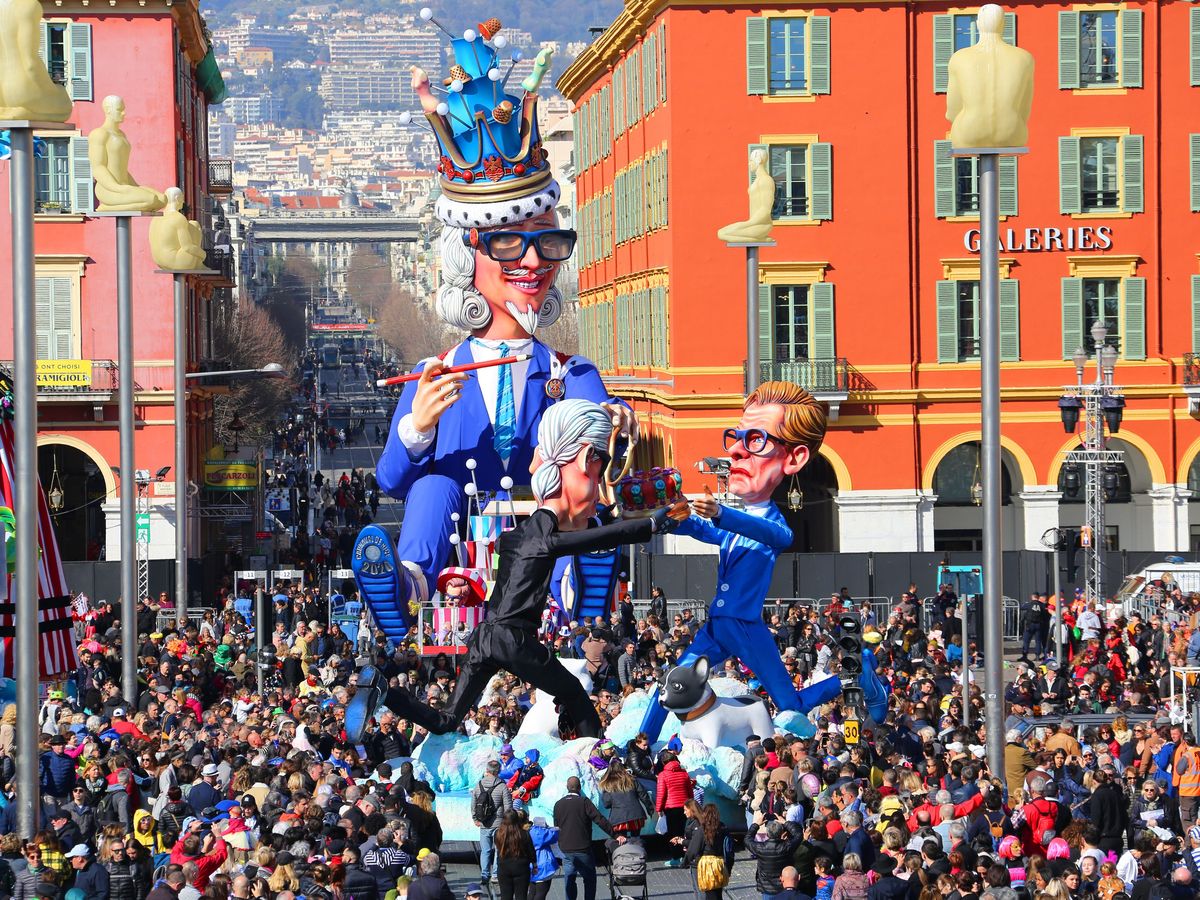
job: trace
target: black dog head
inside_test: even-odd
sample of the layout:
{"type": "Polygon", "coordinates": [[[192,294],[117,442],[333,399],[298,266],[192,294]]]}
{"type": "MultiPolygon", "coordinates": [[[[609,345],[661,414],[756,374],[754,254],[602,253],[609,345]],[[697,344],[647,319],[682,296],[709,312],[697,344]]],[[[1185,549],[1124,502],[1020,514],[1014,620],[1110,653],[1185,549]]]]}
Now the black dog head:
{"type": "Polygon", "coordinates": [[[677,712],[693,709],[701,703],[705,695],[710,667],[707,657],[701,656],[691,665],[675,666],[668,671],[664,683],[661,696],[662,707],[677,712]]]}

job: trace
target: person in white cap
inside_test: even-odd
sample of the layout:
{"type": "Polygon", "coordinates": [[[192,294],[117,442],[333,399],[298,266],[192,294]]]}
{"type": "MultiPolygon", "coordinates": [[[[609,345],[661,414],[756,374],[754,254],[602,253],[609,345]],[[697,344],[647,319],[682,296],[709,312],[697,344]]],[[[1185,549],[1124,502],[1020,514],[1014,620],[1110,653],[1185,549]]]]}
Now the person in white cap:
{"type": "Polygon", "coordinates": [[[110,890],[110,879],[108,871],[92,859],[89,847],[83,843],[74,845],[65,856],[74,871],[73,888],[82,891],[85,897],[107,900],[110,890]]]}
{"type": "Polygon", "coordinates": [[[219,770],[216,765],[211,763],[204,766],[201,772],[201,780],[195,783],[188,794],[188,801],[193,810],[197,811],[216,806],[223,798],[216,785],[219,770]]]}

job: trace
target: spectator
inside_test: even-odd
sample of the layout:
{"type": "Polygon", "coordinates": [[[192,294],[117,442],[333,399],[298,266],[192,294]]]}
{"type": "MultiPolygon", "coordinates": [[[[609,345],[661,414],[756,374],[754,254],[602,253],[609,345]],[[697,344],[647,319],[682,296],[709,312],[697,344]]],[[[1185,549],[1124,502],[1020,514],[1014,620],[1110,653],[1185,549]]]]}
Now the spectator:
{"type": "Polygon", "coordinates": [[[625,837],[615,835],[611,824],[581,792],[581,783],[577,777],[571,775],[566,782],[567,794],[555,804],[553,813],[555,826],[558,830],[558,843],[564,859],[565,888],[567,900],[577,900],[578,894],[576,878],[581,878],[584,888],[584,900],[595,900],[596,890],[596,867],[591,844],[592,824],[623,842],[625,837]]]}

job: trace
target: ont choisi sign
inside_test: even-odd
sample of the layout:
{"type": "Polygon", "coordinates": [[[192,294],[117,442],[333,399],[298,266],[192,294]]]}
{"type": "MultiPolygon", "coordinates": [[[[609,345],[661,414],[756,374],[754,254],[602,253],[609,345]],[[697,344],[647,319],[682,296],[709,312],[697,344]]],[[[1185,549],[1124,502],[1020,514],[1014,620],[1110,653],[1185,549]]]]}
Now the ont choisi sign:
{"type": "MultiPolygon", "coordinates": [[[[999,231],[998,243],[1000,252],[1069,252],[1091,250],[1108,250],[1113,246],[1111,226],[1051,227],[1008,228],[999,231]]],[[[964,232],[963,244],[970,253],[978,253],[980,248],[980,232],[978,227],[964,232]]]]}

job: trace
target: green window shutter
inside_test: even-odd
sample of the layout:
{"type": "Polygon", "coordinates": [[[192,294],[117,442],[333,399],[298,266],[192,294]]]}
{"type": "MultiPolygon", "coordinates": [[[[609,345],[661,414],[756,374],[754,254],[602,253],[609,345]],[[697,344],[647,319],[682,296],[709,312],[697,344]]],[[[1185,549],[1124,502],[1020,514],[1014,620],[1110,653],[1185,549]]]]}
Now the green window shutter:
{"type": "Polygon", "coordinates": [[[1124,278],[1124,302],[1122,336],[1121,342],[1122,356],[1126,359],[1146,359],[1146,314],[1145,307],[1146,279],[1138,277],[1124,278]]]}
{"type": "Polygon", "coordinates": [[[768,33],[766,19],[761,17],[749,17],[746,22],[746,51],[747,91],[748,95],[765,95],[768,91],[768,33]]]}
{"type": "Polygon", "coordinates": [[[999,214],[1005,216],[1018,216],[1018,156],[1001,156],[999,162],[999,214]]]}
{"type": "Polygon", "coordinates": [[[1190,85],[1195,86],[1200,86],[1200,6],[1192,6],[1189,11],[1190,53],[1190,85]]]}
{"type": "Polygon", "coordinates": [[[1082,208],[1081,190],[1080,149],[1080,139],[1071,137],[1059,137],[1059,172],[1060,212],[1064,214],[1080,213],[1082,208]]]}
{"type": "Polygon", "coordinates": [[[35,359],[50,359],[51,332],[53,328],[53,289],[51,284],[53,279],[38,276],[35,280],[35,325],[36,329],[35,348],[35,359]]]}
{"type": "Polygon", "coordinates": [[[71,22],[68,28],[68,34],[70,77],[69,92],[72,100],[93,100],[92,52],[92,40],[91,25],[86,23],[71,22]]]}
{"type": "Polygon", "coordinates": [[[1016,32],[1017,18],[1016,13],[1010,12],[1004,13],[1004,23],[1002,37],[1003,41],[1013,46],[1017,46],[1017,39],[1016,32]]]}
{"type": "Polygon", "coordinates": [[[1190,184],[1191,211],[1200,213],[1200,134],[1190,134],[1189,138],[1190,184]]]}
{"type": "Polygon", "coordinates": [[[1082,279],[1065,277],[1061,281],[1062,339],[1062,359],[1071,359],[1076,350],[1084,345],[1082,279]]]}
{"type": "Polygon", "coordinates": [[[830,94],[830,17],[813,15],[808,18],[809,40],[809,91],[813,94],[830,94]]]}
{"type": "Polygon", "coordinates": [[[1192,353],[1200,353],[1200,275],[1192,274],[1191,280],[1192,337],[1192,353]]]}
{"type": "Polygon", "coordinates": [[[71,279],[67,277],[56,277],[51,279],[53,290],[52,304],[53,328],[51,334],[50,349],[54,359],[70,359],[73,355],[72,302],[71,279]]]}
{"type": "Polygon", "coordinates": [[[810,291],[810,311],[811,315],[810,348],[812,357],[817,360],[828,360],[836,358],[835,326],[834,285],[822,282],[813,284],[810,291]]]}
{"type": "Polygon", "coordinates": [[[1121,84],[1125,87],[1141,88],[1143,83],[1142,72],[1142,44],[1143,40],[1142,27],[1143,16],[1142,11],[1134,9],[1124,9],[1119,13],[1120,23],[1121,84]]]}
{"type": "Polygon", "coordinates": [[[1139,213],[1144,211],[1143,168],[1143,135],[1128,135],[1121,138],[1121,144],[1123,155],[1123,178],[1121,194],[1121,209],[1126,212],[1139,213]]]}
{"type": "Polygon", "coordinates": [[[936,287],[937,357],[939,363],[951,363],[959,361],[958,317],[957,309],[956,285],[955,281],[939,280],[936,287]]]}
{"type": "Polygon", "coordinates": [[[88,151],[87,137],[70,137],[70,167],[72,182],[72,211],[76,213],[88,213],[94,210],[93,182],[88,151]]]}
{"type": "Polygon", "coordinates": [[[625,131],[624,110],[624,73],[622,65],[618,65],[614,70],[613,79],[613,113],[615,134],[619,136],[625,131]]]}
{"type": "Polygon", "coordinates": [[[668,152],[665,148],[662,155],[662,223],[665,228],[669,225],[669,159],[668,152]]]}
{"type": "Polygon", "coordinates": [[[633,50],[630,70],[631,92],[631,124],[635,124],[641,120],[644,114],[641,102],[641,50],[633,50]]]}
{"type": "Polygon", "coordinates": [[[999,282],[1000,322],[1000,361],[1012,362],[1020,359],[1019,299],[1019,281],[1004,279],[999,282]]]}
{"type": "Polygon", "coordinates": [[[770,362],[774,360],[774,314],[771,285],[759,284],[759,307],[758,311],[759,333],[759,357],[760,363],[770,362]]]}
{"type": "Polygon", "coordinates": [[[1074,11],[1058,11],[1058,42],[1059,46],[1058,71],[1059,89],[1072,89],[1080,87],[1079,58],[1079,13],[1074,11]]]}
{"type": "Polygon", "coordinates": [[[946,93],[948,85],[948,64],[954,50],[953,15],[933,15],[933,31],[934,87],[935,93],[946,93]]]}
{"type": "Polygon", "coordinates": [[[48,66],[48,61],[49,25],[43,21],[40,25],[40,32],[39,55],[43,63],[48,66]]]}
{"type": "Polygon", "coordinates": [[[668,77],[667,62],[666,27],[665,21],[659,25],[659,40],[658,45],[660,57],[659,65],[660,81],[659,87],[660,97],[660,102],[665,104],[667,99],[667,81],[668,77]]]}
{"type": "Polygon", "coordinates": [[[955,168],[955,160],[950,154],[952,143],[947,140],[935,141],[934,152],[935,174],[934,186],[935,192],[935,215],[940,218],[956,215],[955,168]]]}
{"type": "Polygon", "coordinates": [[[810,206],[811,218],[819,220],[832,220],[832,147],[830,143],[819,142],[809,145],[810,175],[810,206]]]}

